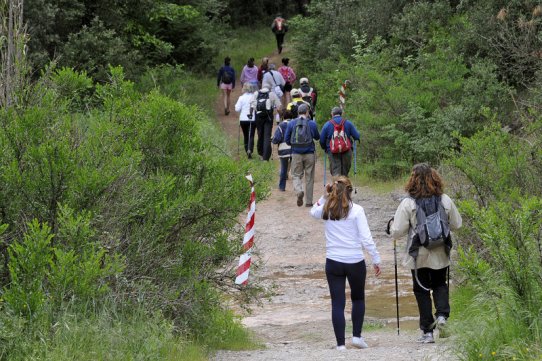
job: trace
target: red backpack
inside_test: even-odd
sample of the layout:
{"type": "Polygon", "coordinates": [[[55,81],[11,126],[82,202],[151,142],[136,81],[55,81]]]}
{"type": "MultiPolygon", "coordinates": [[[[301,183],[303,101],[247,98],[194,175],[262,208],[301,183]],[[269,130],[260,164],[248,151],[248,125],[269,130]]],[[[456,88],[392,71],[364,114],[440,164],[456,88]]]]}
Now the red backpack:
{"type": "Polygon", "coordinates": [[[349,138],[346,134],[344,128],[344,124],[346,120],[344,119],[338,124],[332,119],[329,121],[334,125],[334,130],[330,140],[329,147],[332,154],[338,154],[346,152],[350,150],[352,146],[351,142],[349,138]]]}

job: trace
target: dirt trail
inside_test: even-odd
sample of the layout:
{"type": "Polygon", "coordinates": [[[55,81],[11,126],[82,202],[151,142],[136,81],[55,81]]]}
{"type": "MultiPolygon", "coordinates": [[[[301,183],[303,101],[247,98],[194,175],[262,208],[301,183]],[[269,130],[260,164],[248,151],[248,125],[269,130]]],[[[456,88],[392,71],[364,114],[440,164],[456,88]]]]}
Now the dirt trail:
{"type": "MultiPolygon", "coordinates": [[[[361,358],[378,361],[407,360],[453,360],[446,350],[451,339],[437,339],[436,344],[420,345],[414,341],[419,335],[417,328],[417,310],[411,289],[410,272],[401,266],[403,244],[398,247],[401,330],[400,337],[396,331],[396,321],[393,244],[384,231],[387,220],[392,216],[401,195],[400,191],[389,194],[378,194],[367,187],[357,184],[353,200],[364,207],[373,236],[382,257],[382,275],[376,279],[369,267],[366,288],[366,314],[363,334],[369,346],[368,350],[353,349],[349,343],[351,334],[351,322],[347,311],[347,350],[342,352],[335,350],[335,341],[331,322],[330,299],[324,272],[325,256],[325,246],[323,223],[310,217],[308,207],[297,207],[291,180],[287,182],[286,192],[278,192],[278,162],[275,155],[277,174],[270,197],[266,201],[258,202],[255,221],[255,258],[259,263],[259,268],[252,267],[249,280],[276,286],[276,293],[260,307],[254,305],[252,314],[243,316],[243,322],[266,346],[264,350],[250,351],[220,351],[212,359],[218,361],[236,361],[240,359],[269,360],[357,360],[361,358]]],[[[216,108],[219,122],[234,144],[238,129],[238,114],[233,112],[228,116],[224,116],[222,100],[218,98],[216,108]]],[[[323,161],[320,156],[316,165],[314,200],[318,199],[323,189],[323,161]]],[[[274,53],[270,58],[278,67],[281,58],[289,53],[287,46],[281,55],[274,53]]],[[[232,93],[232,108],[240,94],[240,85],[232,93]]],[[[351,307],[347,296],[346,311],[351,307]]],[[[246,161],[241,151],[241,161],[246,161]]],[[[240,64],[233,64],[238,69],[240,64]]]]}

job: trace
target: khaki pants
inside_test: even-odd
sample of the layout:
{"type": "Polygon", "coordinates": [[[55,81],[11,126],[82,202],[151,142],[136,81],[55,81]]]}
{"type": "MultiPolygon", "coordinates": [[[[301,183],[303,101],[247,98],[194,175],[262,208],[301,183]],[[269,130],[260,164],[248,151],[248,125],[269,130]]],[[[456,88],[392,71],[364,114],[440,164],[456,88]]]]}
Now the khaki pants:
{"type": "Polygon", "coordinates": [[[292,154],[292,171],[294,191],[298,194],[304,191],[305,195],[305,204],[313,204],[313,192],[315,168],[315,163],[316,157],[315,153],[308,153],[306,154],[292,154]],[[304,175],[305,177],[305,190],[303,190],[303,184],[302,180],[304,175]]]}

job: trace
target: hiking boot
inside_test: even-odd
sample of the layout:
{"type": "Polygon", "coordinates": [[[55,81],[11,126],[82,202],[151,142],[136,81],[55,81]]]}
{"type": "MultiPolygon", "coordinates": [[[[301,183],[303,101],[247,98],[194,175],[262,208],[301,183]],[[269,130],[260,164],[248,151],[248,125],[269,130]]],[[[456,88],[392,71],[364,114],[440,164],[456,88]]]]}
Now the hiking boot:
{"type": "Polygon", "coordinates": [[[436,328],[438,329],[440,338],[445,338],[449,337],[446,318],[444,316],[440,315],[441,316],[438,316],[435,322],[436,324],[436,328]]]}
{"type": "Polygon", "coordinates": [[[339,345],[341,346],[337,346],[336,349],[337,350],[341,351],[346,350],[347,350],[345,346],[346,345],[339,345]]]}
{"type": "Polygon", "coordinates": [[[421,337],[418,339],[417,340],[418,343],[432,343],[436,342],[434,340],[433,333],[431,332],[426,332],[428,333],[423,333],[421,337]]]}
{"type": "Polygon", "coordinates": [[[299,192],[297,195],[297,206],[300,207],[304,204],[303,203],[304,192],[299,192]]]}
{"type": "Polygon", "coordinates": [[[368,346],[363,337],[361,336],[359,337],[353,337],[352,340],[352,345],[357,348],[362,349],[368,348],[368,346]]]}

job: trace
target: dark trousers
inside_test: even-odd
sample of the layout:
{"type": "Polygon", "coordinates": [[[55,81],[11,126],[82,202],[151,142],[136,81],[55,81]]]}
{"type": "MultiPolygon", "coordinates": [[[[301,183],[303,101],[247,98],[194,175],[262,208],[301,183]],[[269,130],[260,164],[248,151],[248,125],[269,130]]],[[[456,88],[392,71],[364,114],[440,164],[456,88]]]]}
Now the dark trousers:
{"type": "Polygon", "coordinates": [[[328,152],[328,156],[330,163],[330,174],[333,176],[338,176],[342,175],[347,176],[350,170],[352,162],[352,150],[346,151],[348,152],[337,154],[333,154],[330,152],[328,152]]]}
{"type": "Polygon", "coordinates": [[[287,177],[288,177],[288,169],[291,159],[291,157],[281,157],[280,160],[280,168],[279,185],[279,189],[281,190],[285,190],[287,177]]]}
{"type": "Polygon", "coordinates": [[[258,136],[257,147],[258,154],[263,157],[263,160],[269,161],[271,154],[271,136],[273,124],[272,122],[272,118],[264,116],[262,117],[258,117],[255,122],[258,136]]]}
{"type": "MultiPolygon", "coordinates": [[[[421,268],[417,270],[419,280],[424,287],[432,290],[433,302],[436,310],[435,315],[437,317],[441,315],[448,319],[450,313],[449,296],[449,291],[446,279],[448,267],[437,270],[426,268],[421,268]]],[[[432,307],[431,292],[421,288],[415,278],[415,271],[412,269],[413,287],[414,294],[416,298],[420,316],[420,329],[425,333],[433,331],[433,324],[435,320],[432,313],[432,307]]]]}
{"type": "Polygon", "coordinates": [[[253,121],[240,121],[240,125],[243,133],[243,137],[244,145],[245,152],[248,152],[250,149],[250,153],[254,153],[254,137],[256,129],[256,128],[253,121]]]}
{"type": "Polygon", "coordinates": [[[285,34],[283,33],[281,34],[277,33],[276,35],[275,33],[277,45],[277,48],[279,52],[279,54],[281,53],[283,45],[285,34]]]}
{"type": "Polygon", "coordinates": [[[365,291],[364,293],[366,274],[366,266],[365,261],[353,264],[349,264],[326,259],[325,271],[330,291],[332,306],[332,322],[334,331],[338,346],[345,344],[345,317],[344,313],[346,301],[345,290],[345,281],[348,280],[351,290],[352,312],[351,316],[353,325],[353,337],[360,337],[364,320],[365,308],[365,291]]]}

